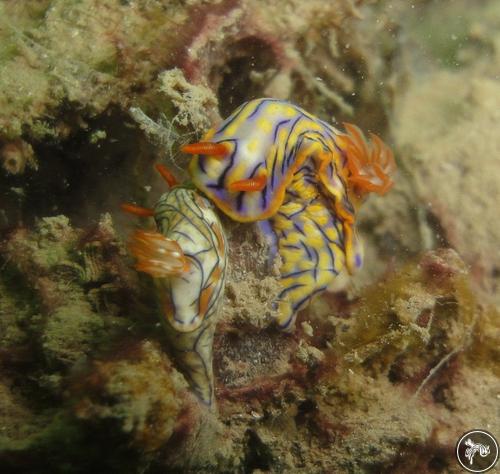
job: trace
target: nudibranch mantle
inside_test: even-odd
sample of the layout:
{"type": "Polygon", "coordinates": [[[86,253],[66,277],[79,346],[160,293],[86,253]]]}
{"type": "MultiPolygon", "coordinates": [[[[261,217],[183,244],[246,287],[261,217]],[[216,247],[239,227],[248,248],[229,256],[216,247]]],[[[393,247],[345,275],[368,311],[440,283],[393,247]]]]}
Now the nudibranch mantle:
{"type": "Polygon", "coordinates": [[[293,179],[294,175],[306,159],[312,159],[325,169],[320,178],[338,203],[343,206],[345,215],[352,215],[352,207],[347,198],[340,168],[346,167],[337,144],[339,132],[325,122],[316,118],[302,109],[290,103],[274,99],[257,99],[244,104],[237,109],[215,130],[211,130],[204,136],[204,141],[226,144],[228,156],[223,159],[209,155],[195,155],[190,163],[189,170],[194,184],[210,198],[223,211],[232,219],[242,222],[250,222],[269,218],[275,214],[283,201],[286,189],[293,179]],[[235,191],[231,189],[231,183],[258,177],[265,178],[263,189],[254,191],[235,191]]]}
{"type": "Polygon", "coordinates": [[[216,317],[223,299],[227,261],[226,254],[227,244],[225,234],[211,203],[194,190],[177,185],[159,198],[152,213],[158,232],[136,231],[131,240],[130,248],[137,261],[136,268],[153,276],[158,292],[162,313],[162,321],[176,359],[197,397],[211,407],[214,399],[214,388],[212,362],[212,348],[216,317]]]}
{"type": "Polygon", "coordinates": [[[223,229],[211,203],[193,190],[177,186],[161,197],[154,208],[154,216],[159,232],[169,239],[176,241],[182,250],[186,262],[184,271],[179,275],[175,275],[159,280],[163,288],[164,311],[170,325],[177,331],[189,332],[199,328],[204,319],[209,319],[217,310],[222,296],[225,279],[227,245],[223,229]]]}

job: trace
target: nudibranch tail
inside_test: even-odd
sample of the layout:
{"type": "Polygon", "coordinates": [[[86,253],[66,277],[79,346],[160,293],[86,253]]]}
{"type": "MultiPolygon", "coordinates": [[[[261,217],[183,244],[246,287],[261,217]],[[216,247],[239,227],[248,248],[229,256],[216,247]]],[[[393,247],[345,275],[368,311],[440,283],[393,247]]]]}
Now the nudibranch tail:
{"type": "Polygon", "coordinates": [[[167,238],[160,233],[137,230],[134,233],[129,244],[129,248],[133,256],[137,259],[136,270],[147,273],[156,278],[168,277],[174,275],[179,275],[187,271],[189,267],[182,250],[177,242],[167,238]]]}
{"type": "Polygon", "coordinates": [[[215,329],[215,324],[211,323],[206,323],[196,330],[189,333],[185,333],[173,331],[171,327],[167,327],[167,333],[173,353],[177,364],[186,378],[192,390],[201,402],[208,407],[211,408],[215,407],[212,359],[212,348],[215,329]]]}
{"type": "Polygon", "coordinates": [[[353,124],[343,123],[347,133],[342,135],[339,144],[346,154],[347,158],[347,164],[350,174],[348,178],[349,184],[354,187],[356,193],[362,195],[370,192],[374,192],[380,195],[384,195],[389,191],[393,184],[390,176],[394,173],[396,166],[393,154],[391,150],[379,137],[370,132],[370,142],[368,142],[359,128],[353,124]]]}

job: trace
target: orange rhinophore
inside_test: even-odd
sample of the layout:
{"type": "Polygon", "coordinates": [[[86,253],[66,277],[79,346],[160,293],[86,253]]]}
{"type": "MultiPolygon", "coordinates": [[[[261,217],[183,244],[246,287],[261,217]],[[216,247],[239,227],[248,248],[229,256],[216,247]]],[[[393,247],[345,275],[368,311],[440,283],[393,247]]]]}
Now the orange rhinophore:
{"type": "Polygon", "coordinates": [[[181,147],[181,151],[185,153],[196,155],[206,155],[218,158],[223,158],[228,155],[230,151],[227,145],[222,143],[204,142],[198,142],[196,143],[188,144],[181,147]]]}
{"type": "Polygon", "coordinates": [[[135,267],[139,271],[147,273],[153,277],[158,278],[167,277],[184,273],[189,269],[188,263],[180,246],[175,240],[169,239],[160,233],[140,230],[136,230],[133,234],[130,241],[129,246],[130,251],[137,261],[135,267]]]}
{"type": "Polygon", "coordinates": [[[369,134],[371,141],[368,142],[359,128],[353,124],[343,123],[347,133],[342,135],[342,142],[341,147],[345,151],[347,158],[347,164],[350,174],[348,178],[349,183],[355,186],[356,190],[359,194],[374,192],[380,195],[386,194],[394,184],[390,176],[395,171],[396,166],[393,154],[390,148],[376,135],[372,133],[369,134]]]}
{"type": "MultiPolygon", "coordinates": [[[[154,211],[155,210],[127,203],[122,203],[120,206],[123,211],[128,213],[142,217],[150,217],[154,216],[154,211]]],[[[156,164],[155,168],[164,179],[170,187],[178,185],[178,181],[168,168],[161,164],[156,164]]]]}
{"type": "Polygon", "coordinates": [[[142,207],[127,203],[122,203],[120,206],[123,211],[132,214],[143,217],[152,217],[154,214],[154,210],[147,208],[142,207]]]}
{"type": "Polygon", "coordinates": [[[228,185],[228,190],[232,192],[243,191],[259,191],[263,190],[267,183],[267,174],[268,173],[264,172],[255,178],[244,179],[233,182],[228,185]]]}
{"type": "Polygon", "coordinates": [[[172,187],[178,185],[178,182],[174,175],[172,174],[168,168],[161,164],[157,164],[156,163],[155,168],[160,174],[164,179],[170,187],[172,187]]]}

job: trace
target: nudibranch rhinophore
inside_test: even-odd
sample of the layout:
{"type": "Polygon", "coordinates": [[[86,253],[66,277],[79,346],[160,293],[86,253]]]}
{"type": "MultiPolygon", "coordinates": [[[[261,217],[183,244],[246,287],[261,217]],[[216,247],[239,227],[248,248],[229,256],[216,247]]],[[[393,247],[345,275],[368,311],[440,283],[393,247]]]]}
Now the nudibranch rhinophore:
{"type": "Polygon", "coordinates": [[[395,163],[391,150],[376,136],[371,133],[369,142],[355,125],[344,124],[346,132],[342,132],[291,103],[275,99],[266,98],[249,101],[237,108],[218,128],[209,130],[201,142],[184,146],[183,151],[195,155],[188,166],[194,184],[228,216],[239,222],[268,222],[271,230],[271,239],[282,260],[280,271],[283,290],[279,298],[280,313],[277,321],[280,327],[288,330],[292,328],[296,314],[317,293],[331,286],[339,273],[345,268],[352,273],[363,264],[362,246],[355,231],[355,213],[368,192],[384,195],[392,186],[391,174],[395,171],[395,163]]]}
{"type": "MultiPolygon", "coordinates": [[[[162,320],[176,361],[198,398],[211,407],[214,401],[214,387],[212,363],[212,350],[216,318],[219,311],[224,292],[226,268],[226,251],[227,245],[224,231],[211,203],[195,190],[180,186],[176,186],[160,197],[153,210],[146,209],[126,204],[121,207],[125,210],[136,214],[155,217],[157,231],[138,230],[133,234],[129,247],[137,262],[135,268],[152,276],[157,286],[162,312],[162,320]]],[[[157,166],[170,185],[176,185],[175,180],[165,167],[157,166]]]]}

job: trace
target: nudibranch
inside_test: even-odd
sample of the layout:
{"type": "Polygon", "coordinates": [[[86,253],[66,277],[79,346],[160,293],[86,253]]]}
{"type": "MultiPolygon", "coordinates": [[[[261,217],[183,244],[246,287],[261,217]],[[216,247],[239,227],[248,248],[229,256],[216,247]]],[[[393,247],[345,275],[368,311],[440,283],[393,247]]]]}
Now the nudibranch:
{"type": "Polygon", "coordinates": [[[282,262],[280,270],[283,289],[279,298],[280,313],[277,322],[281,328],[291,330],[297,312],[306,305],[313,295],[331,286],[345,267],[351,274],[363,264],[362,246],[355,231],[355,213],[368,193],[373,192],[383,195],[392,187],[391,175],[395,170],[395,162],[391,150],[376,136],[371,133],[369,142],[355,125],[344,124],[346,131],[342,132],[297,106],[282,100],[266,98],[250,101],[241,105],[218,127],[208,131],[201,142],[184,146],[182,151],[194,155],[189,165],[190,175],[195,185],[229,217],[240,222],[261,222],[263,228],[270,228],[272,244],[279,252],[282,262]]]}
{"type": "Polygon", "coordinates": [[[132,237],[129,247],[136,260],[136,269],[152,276],[157,287],[162,313],[162,320],[175,358],[195,394],[207,405],[212,406],[214,399],[214,387],[212,363],[212,349],[216,318],[223,298],[226,272],[226,238],[221,224],[211,203],[194,189],[176,185],[175,179],[167,169],[159,165],[158,169],[172,187],[169,192],[163,194],[152,210],[126,204],[122,206],[124,210],[135,214],[154,217],[157,229],[153,231],[136,230],[132,237]]]}

